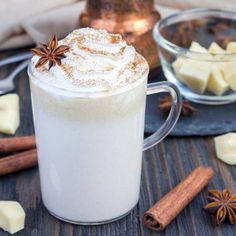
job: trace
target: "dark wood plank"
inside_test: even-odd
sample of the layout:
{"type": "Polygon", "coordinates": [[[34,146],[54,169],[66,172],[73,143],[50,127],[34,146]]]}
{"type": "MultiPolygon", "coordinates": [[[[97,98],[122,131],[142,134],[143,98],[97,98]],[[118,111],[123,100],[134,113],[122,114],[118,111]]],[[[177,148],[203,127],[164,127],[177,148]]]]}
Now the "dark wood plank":
{"type": "MultiPolygon", "coordinates": [[[[76,226],[62,222],[56,219],[49,214],[44,207],[41,199],[38,169],[36,168],[2,177],[0,179],[0,200],[16,200],[20,202],[26,211],[26,226],[24,230],[16,234],[20,236],[78,236],[82,235],[95,236],[133,236],[142,235],[146,236],[159,235],[178,235],[182,236],[197,235],[220,235],[224,236],[231,235],[236,235],[236,227],[226,224],[219,227],[215,227],[213,219],[202,210],[202,206],[206,203],[206,189],[199,194],[192,202],[163,232],[159,233],[152,232],[142,225],[142,219],[143,213],[172,188],[177,184],[193,169],[199,165],[211,166],[215,171],[215,177],[208,187],[222,189],[227,186],[236,192],[235,180],[236,178],[236,169],[223,163],[216,159],[213,141],[212,137],[206,138],[193,137],[195,138],[168,138],[153,148],[145,152],[143,156],[143,167],[141,184],[140,201],[136,208],[126,217],[119,221],[110,224],[98,226],[76,226]]],[[[26,135],[34,133],[32,117],[31,105],[28,78],[25,70],[19,76],[16,81],[16,92],[20,94],[21,102],[21,126],[16,135],[26,135]]],[[[0,78],[8,74],[15,65],[11,65],[0,69],[0,78]]],[[[14,54],[16,51],[0,53],[0,58],[10,54],[14,54]]],[[[1,236],[10,235],[0,230],[0,232],[1,236]]]]}
{"type": "MultiPolygon", "coordinates": [[[[211,166],[216,172],[214,178],[207,188],[217,188],[221,189],[227,187],[235,191],[234,174],[235,176],[235,168],[227,165],[216,159],[213,142],[212,138],[196,138],[166,138],[163,142],[152,149],[144,153],[143,166],[143,174],[141,190],[141,197],[139,202],[140,216],[152,205],[174,186],[193,169],[199,165],[211,166]]],[[[236,227],[229,224],[225,224],[220,227],[216,227],[212,218],[202,210],[202,207],[206,202],[207,189],[204,189],[178,217],[171,223],[167,229],[157,235],[236,235],[235,231],[236,227]]],[[[147,229],[141,224],[141,229],[142,235],[154,235],[156,234],[147,229]]]]}

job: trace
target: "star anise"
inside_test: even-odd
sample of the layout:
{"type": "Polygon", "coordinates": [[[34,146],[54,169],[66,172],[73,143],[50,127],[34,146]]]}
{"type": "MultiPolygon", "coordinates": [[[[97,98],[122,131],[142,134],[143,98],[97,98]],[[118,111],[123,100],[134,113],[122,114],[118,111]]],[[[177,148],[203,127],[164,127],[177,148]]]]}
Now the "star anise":
{"type": "Polygon", "coordinates": [[[208,204],[204,207],[205,210],[212,214],[216,214],[216,224],[219,225],[223,222],[228,218],[229,222],[233,225],[236,221],[236,213],[235,215],[236,209],[236,195],[232,195],[230,191],[228,189],[224,189],[222,193],[218,190],[214,189],[213,190],[209,190],[208,204]]]}
{"type": "MultiPolygon", "coordinates": [[[[186,116],[190,116],[195,112],[198,110],[192,106],[188,100],[184,99],[182,103],[182,106],[181,115],[186,116]]],[[[172,102],[172,98],[169,96],[167,96],[162,99],[161,100],[159,104],[159,108],[161,111],[161,112],[165,113],[169,113],[169,112],[171,108],[172,102]]]]}
{"type": "Polygon", "coordinates": [[[66,57],[65,54],[65,53],[69,51],[69,47],[65,45],[62,45],[58,46],[58,40],[56,36],[57,35],[54,35],[49,42],[48,45],[44,44],[40,44],[40,46],[36,48],[31,49],[31,50],[35,56],[36,55],[40,57],[40,58],[36,64],[35,67],[37,68],[41,67],[47,63],[48,61],[49,65],[49,69],[56,64],[60,66],[61,64],[61,60],[66,57]]]}

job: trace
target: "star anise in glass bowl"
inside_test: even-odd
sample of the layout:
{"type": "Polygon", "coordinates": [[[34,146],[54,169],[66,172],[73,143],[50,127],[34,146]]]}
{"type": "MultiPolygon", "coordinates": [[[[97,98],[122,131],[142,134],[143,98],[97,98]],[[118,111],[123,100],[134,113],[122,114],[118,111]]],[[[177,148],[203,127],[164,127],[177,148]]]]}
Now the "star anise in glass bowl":
{"type": "Polygon", "coordinates": [[[228,189],[224,189],[222,193],[218,190],[214,189],[213,190],[209,190],[208,202],[209,202],[205,207],[204,205],[204,209],[211,214],[214,214],[216,217],[216,224],[219,225],[225,221],[227,218],[231,224],[235,224],[236,220],[236,195],[233,195],[228,189]]]}
{"type": "Polygon", "coordinates": [[[41,67],[47,63],[48,61],[49,65],[49,71],[51,67],[55,65],[61,65],[61,60],[66,57],[65,54],[65,53],[69,51],[69,46],[66,45],[62,45],[58,46],[58,40],[56,36],[57,35],[54,35],[49,42],[48,45],[44,44],[40,44],[40,46],[36,48],[31,49],[31,50],[35,56],[36,55],[40,57],[40,58],[36,64],[35,67],[37,68],[41,67]]]}

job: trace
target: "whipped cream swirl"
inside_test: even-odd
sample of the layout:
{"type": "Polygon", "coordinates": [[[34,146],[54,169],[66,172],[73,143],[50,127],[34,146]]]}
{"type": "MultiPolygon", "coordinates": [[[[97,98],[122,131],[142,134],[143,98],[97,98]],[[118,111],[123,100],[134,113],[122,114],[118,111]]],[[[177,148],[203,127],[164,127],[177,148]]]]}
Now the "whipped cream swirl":
{"type": "Polygon", "coordinates": [[[39,58],[37,55],[32,58],[31,69],[32,73],[38,79],[53,86],[71,91],[79,91],[83,90],[88,91],[104,91],[111,90],[131,84],[138,80],[142,79],[143,75],[148,72],[148,65],[145,59],[139,54],[135,50],[133,46],[129,46],[122,38],[120,34],[110,34],[104,30],[97,30],[90,28],[83,28],[74,31],[65,38],[59,41],[59,45],[67,45],[71,48],[65,55],[67,56],[62,61],[62,66],[57,65],[48,70],[48,64],[45,65],[39,68],[34,68],[39,58]]]}

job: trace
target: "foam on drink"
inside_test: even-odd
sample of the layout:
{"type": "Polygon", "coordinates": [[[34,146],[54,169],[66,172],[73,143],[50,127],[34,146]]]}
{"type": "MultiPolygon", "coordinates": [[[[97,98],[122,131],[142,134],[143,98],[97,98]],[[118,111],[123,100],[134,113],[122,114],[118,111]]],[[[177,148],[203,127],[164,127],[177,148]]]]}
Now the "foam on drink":
{"type": "Polygon", "coordinates": [[[128,45],[119,34],[110,34],[104,30],[97,30],[90,28],[82,28],[84,29],[75,30],[65,38],[59,42],[59,45],[66,45],[70,47],[69,52],[65,53],[66,58],[62,60],[62,65],[52,67],[48,72],[48,64],[36,69],[35,65],[39,59],[38,55],[33,57],[31,67],[33,74],[41,81],[48,85],[63,89],[69,91],[81,91],[85,92],[104,91],[110,91],[133,83],[140,80],[145,72],[149,69],[146,61],[141,55],[137,54],[133,46],[128,45]]]}

